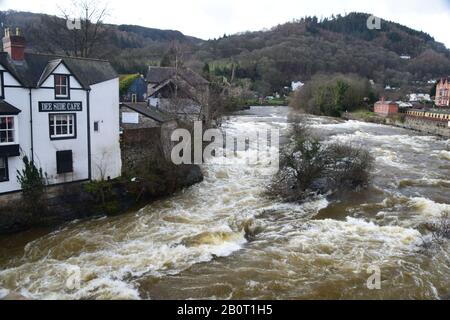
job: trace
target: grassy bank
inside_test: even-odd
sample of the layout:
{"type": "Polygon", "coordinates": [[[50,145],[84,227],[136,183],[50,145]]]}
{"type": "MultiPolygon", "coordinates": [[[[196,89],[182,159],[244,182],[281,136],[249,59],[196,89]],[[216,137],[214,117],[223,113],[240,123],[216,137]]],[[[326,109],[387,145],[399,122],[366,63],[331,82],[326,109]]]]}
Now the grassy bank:
{"type": "Polygon", "coordinates": [[[276,99],[270,100],[262,99],[251,99],[243,101],[243,105],[248,107],[253,106],[288,106],[289,102],[287,99],[276,99]]]}
{"type": "Polygon", "coordinates": [[[366,110],[358,110],[354,112],[351,112],[343,113],[341,117],[346,120],[353,120],[372,123],[382,124],[386,124],[386,118],[380,116],[373,112],[366,110]]]}

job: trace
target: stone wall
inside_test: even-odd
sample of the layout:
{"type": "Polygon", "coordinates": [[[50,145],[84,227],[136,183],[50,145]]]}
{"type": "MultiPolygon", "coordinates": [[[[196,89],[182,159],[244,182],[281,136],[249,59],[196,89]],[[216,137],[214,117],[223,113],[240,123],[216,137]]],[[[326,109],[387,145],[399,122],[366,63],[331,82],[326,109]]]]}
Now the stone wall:
{"type": "Polygon", "coordinates": [[[160,161],[171,162],[171,152],[175,143],[171,142],[171,136],[174,130],[178,129],[178,123],[175,121],[169,121],[156,128],[145,128],[124,130],[121,141],[123,175],[128,176],[136,174],[140,163],[145,162],[151,162],[160,161]]]}
{"type": "Polygon", "coordinates": [[[47,187],[44,196],[44,201],[46,208],[37,214],[35,213],[27,212],[30,204],[25,203],[26,199],[23,199],[22,193],[20,192],[0,196],[0,234],[4,234],[13,233],[28,229],[33,226],[47,226],[59,224],[76,219],[80,219],[100,214],[93,209],[91,196],[83,190],[83,183],[77,182],[63,185],[53,186],[47,187]]]}
{"type": "Polygon", "coordinates": [[[121,118],[121,126],[124,129],[132,129],[153,128],[157,128],[161,126],[161,123],[158,122],[135,111],[129,108],[122,105],[120,108],[120,113],[122,118],[122,113],[134,113],[138,115],[139,123],[137,124],[131,124],[123,123],[121,118]]]}
{"type": "Polygon", "coordinates": [[[426,119],[409,116],[405,114],[400,114],[389,117],[371,116],[361,116],[357,114],[346,113],[342,117],[347,120],[353,120],[381,124],[391,125],[407,129],[421,132],[427,134],[435,135],[447,138],[450,138],[450,128],[447,121],[430,120],[426,119]]]}
{"type": "Polygon", "coordinates": [[[161,128],[146,128],[144,129],[136,129],[124,130],[121,141],[122,159],[122,172],[124,176],[132,176],[138,174],[143,162],[149,162],[156,161],[162,153],[161,144],[161,128]]]}
{"type": "Polygon", "coordinates": [[[450,128],[448,122],[444,121],[436,121],[424,119],[417,118],[406,116],[404,121],[400,121],[393,119],[387,119],[385,123],[408,129],[423,132],[423,133],[435,135],[447,138],[450,138],[450,128]]]}
{"type": "Polygon", "coordinates": [[[174,130],[178,128],[178,124],[175,120],[164,124],[159,128],[151,128],[143,129],[125,130],[122,136],[121,146],[122,152],[122,158],[123,178],[135,178],[148,186],[152,191],[148,192],[150,197],[170,194],[179,189],[199,182],[203,180],[203,176],[199,167],[195,165],[182,165],[178,166],[174,164],[171,159],[172,148],[177,143],[171,142],[170,138],[174,130]]]}

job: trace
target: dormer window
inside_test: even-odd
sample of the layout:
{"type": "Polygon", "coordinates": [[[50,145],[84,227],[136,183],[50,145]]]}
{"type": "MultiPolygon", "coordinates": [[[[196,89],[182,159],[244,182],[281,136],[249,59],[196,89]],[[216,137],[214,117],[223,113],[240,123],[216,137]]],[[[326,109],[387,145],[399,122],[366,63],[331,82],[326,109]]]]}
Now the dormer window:
{"type": "Polygon", "coordinates": [[[69,94],[70,90],[69,81],[69,76],[67,75],[54,75],[55,85],[55,98],[58,99],[68,99],[70,98],[69,94]]]}

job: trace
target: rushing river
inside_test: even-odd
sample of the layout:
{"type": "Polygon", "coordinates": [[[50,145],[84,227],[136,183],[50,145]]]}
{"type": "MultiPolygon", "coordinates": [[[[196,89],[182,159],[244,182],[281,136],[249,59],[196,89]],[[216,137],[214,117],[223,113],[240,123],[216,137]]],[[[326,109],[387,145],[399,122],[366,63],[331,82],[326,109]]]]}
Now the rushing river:
{"type": "MultiPolygon", "coordinates": [[[[212,163],[204,165],[205,181],[174,196],[154,203],[139,211],[122,216],[74,222],[54,232],[41,230],[0,238],[0,297],[11,291],[32,299],[326,299],[433,299],[448,298],[450,294],[450,246],[445,242],[441,249],[426,250],[422,248],[423,238],[429,237],[424,226],[437,220],[445,212],[450,212],[450,147],[448,141],[402,129],[353,121],[341,122],[323,118],[309,118],[313,130],[329,141],[349,142],[369,148],[376,161],[372,186],[367,190],[351,194],[335,203],[322,198],[301,205],[277,203],[266,199],[263,194],[270,177],[262,174],[258,166],[222,166],[212,163]],[[381,290],[368,290],[367,285],[367,268],[377,266],[381,271],[381,290]],[[73,275],[80,276],[80,282],[71,287],[68,282],[73,275]]],[[[266,128],[276,128],[287,133],[289,108],[253,108],[231,117],[224,127],[236,134],[266,128]]]]}

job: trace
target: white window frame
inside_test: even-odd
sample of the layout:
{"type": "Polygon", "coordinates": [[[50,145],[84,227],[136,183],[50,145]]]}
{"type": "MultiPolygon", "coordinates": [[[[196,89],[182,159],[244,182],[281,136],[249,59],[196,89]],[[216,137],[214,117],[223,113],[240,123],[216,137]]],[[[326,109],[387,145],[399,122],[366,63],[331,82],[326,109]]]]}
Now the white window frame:
{"type": "Polygon", "coordinates": [[[69,95],[70,89],[70,75],[60,74],[56,74],[54,75],[55,79],[54,78],[55,86],[55,97],[58,98],[68,98],[71,96],[69,95]],[[58,94],[57,92],[57,88],[61,89],[62,88],[66,87],[66,94],[58,94]],[[59,85],[57,82],[57,78],[59,78],[60,77],[65,78],[66,80],[65,84],[60,83],[59,85]]]}
{"type": "Polygon", "coordinates": [[[0,119],[11,118],[13,119],[13,127],[11,130],[10,128],[2,129],[0,127],[0,131],[4,132],[7,131],[12,131],[13,133],[13,139],[12,141],[2,142],[0,140],[0,144],[1,146],[8,145],[15,145],[19,144],[18,127],[18,121],[17,116],[9,115],[0,115],[0,119]]]}
{"type": "Polygon", "coordinates": [[[49,114],[49,134],[51,140],[68,139],[72,139],[76,138],[76,114],[72,113],[68,114],[49,114]],[[57,127],[66,127],[67,134],[57,134],[57,127]],[[65,121],[65,124],[57,124],[57,121],[65,121]],[[53,135],[51,130],[53,126],[53,135]],[[72,133],[68,132],[72,131],[72,133]]]}

